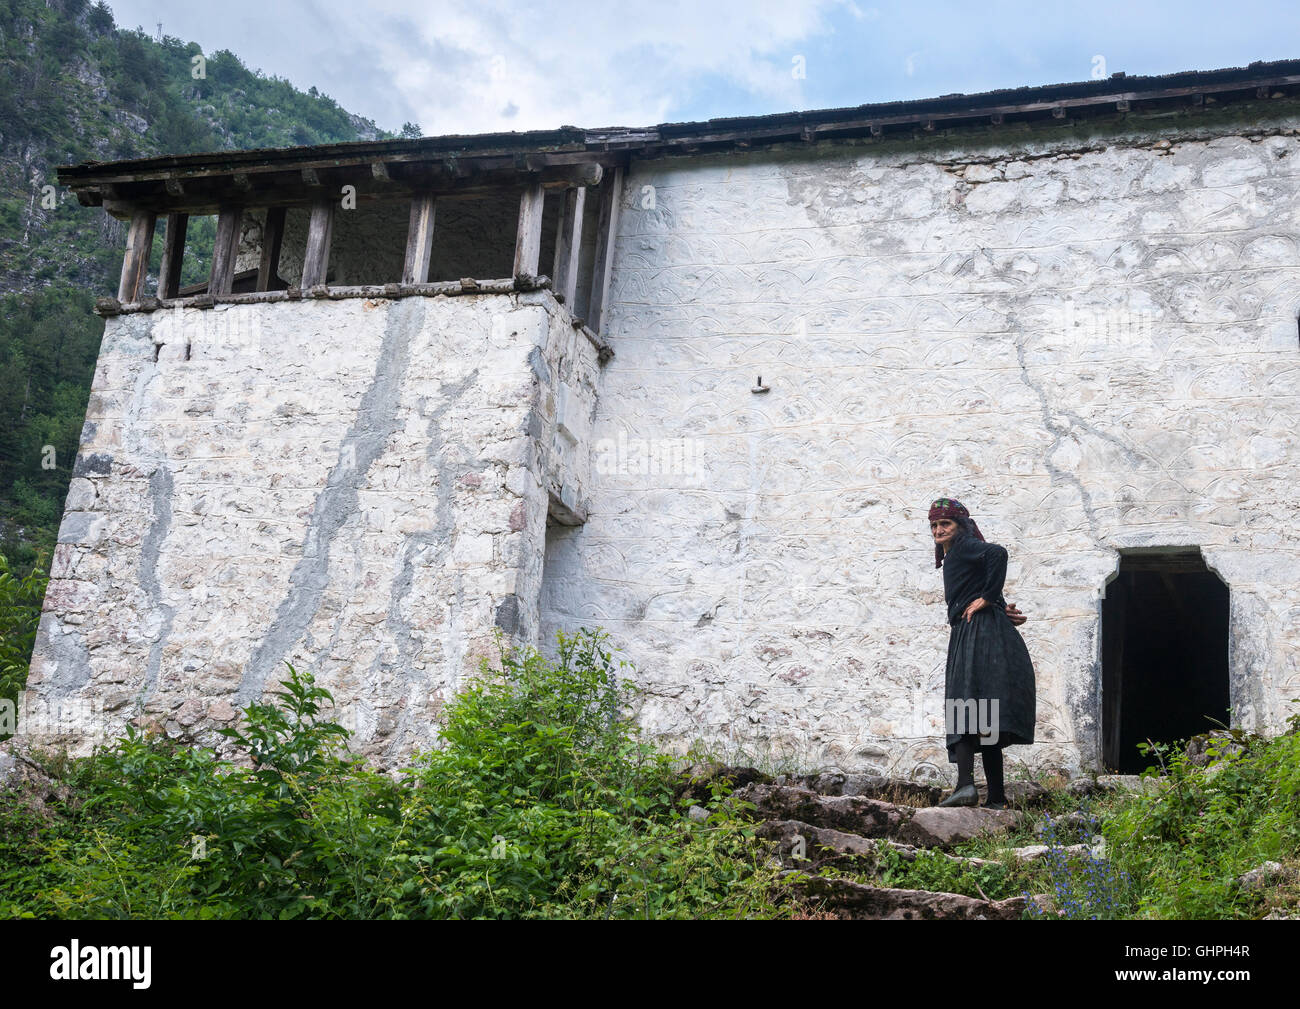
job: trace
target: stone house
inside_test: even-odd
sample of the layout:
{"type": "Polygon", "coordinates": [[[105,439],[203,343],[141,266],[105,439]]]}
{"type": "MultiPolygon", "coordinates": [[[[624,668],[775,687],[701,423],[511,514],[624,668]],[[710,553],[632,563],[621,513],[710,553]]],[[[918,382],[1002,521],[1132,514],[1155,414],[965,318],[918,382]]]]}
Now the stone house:
{"type": "Polygon", "coordinates": [[[107,323],[28,686],[26,731],[79,748],[144,718],[207,740],[294,663],[331,689],[358,748],[383,767],[434,741],[440,706],[495,648],[494,631],[553,650],[556,631],[601,626],[637,669],[640,723],[666,747],[701,742],[729,758],[947,779],[942,698],[947,629],[925,512],[944,493],[966,501],[987,537],[1011,551],[1006,595],[1030,617],[1022,629],[1037,670],[1037,743],[1007,753],[1032,768],[1140,770],[1137,741],[1188,736],[1221,722],[1263,732],[1284,729],[1300,692],[1300,527],[1291,519],[1300,473],[1300,61],[709,122],[448,137],[182,156],[61,168],[60,183],[130,225],[119,292],[97,304],[107,323]],[[216,216],[209,282],[180,287],[190,218],[216,216]]]}

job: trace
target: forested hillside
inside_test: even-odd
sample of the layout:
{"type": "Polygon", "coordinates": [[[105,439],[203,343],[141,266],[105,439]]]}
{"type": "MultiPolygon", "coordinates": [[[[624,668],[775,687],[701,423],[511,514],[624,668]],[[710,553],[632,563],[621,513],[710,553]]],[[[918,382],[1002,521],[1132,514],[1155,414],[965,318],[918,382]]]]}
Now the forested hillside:
{"type": "MultiPolygon", "coordinates": [[[[124,239],[123,226],[97,208],[83,208],[56,184],[58,165],[203,151],[305,145],[391,137],[372,122],[350,114],[314,88],[304,94],[286,81],[245,67],[230,51],[203,54],[198,43],[116,27],[110,5],[79,0],[0,0],[0,552],[22,566],[53,542],[77,446],[103,323],[90,312],[95,296],[115,293],[124,239]],[[202,76],[195,76],[194,56],[203,55],[202,76]]],[[[193,221],[189,237],[197,251],[211,248],[208,221],[193,221]]],[[[408,124],[402,133],[418,136],[418,128],[408,124]]],[[[202,256],[186,256],[201,269],[202,256]]]]}

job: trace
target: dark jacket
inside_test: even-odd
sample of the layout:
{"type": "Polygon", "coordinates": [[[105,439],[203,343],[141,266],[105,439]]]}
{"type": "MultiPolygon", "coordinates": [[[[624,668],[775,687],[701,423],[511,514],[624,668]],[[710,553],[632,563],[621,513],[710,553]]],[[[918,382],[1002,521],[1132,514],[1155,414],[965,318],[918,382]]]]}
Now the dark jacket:
{"type": "Polygon", "coordinates": [[[977,598],[982,597],[990,604],[1005,611],[1006,603],[1002,594],[1008,562],[1008,553],[1001,545],[982,541],[970,534],[959,531],[943,561],[943,575],[949,625],[956,624],[966,607],[977,598]]]}

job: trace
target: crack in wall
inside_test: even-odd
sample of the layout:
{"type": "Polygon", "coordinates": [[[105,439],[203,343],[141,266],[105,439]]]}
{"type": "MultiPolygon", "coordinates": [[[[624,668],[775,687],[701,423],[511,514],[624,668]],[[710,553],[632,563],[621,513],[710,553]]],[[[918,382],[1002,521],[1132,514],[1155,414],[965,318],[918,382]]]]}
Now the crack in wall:
{"type": "Polygon", "coordinates": [[[161,549],[170,530],[173,514],[172,506],[173,474],[167,467],[159,465],[149,479],[149,492],[153,505],[153,519],[148,531],[141,541],[139,569],[139,580],[148,600],[150,611],[161,613],[160,628],[150,647],[145,676],[137,702],[141,709],[156,689],[163,647],[171,631],[175,609],[161,601],[161,588],[158,574],[161,549]]]}
{"type": "MultiPolygon", "coordinates": [[[[1022,381],[1039,399],[1044,427],[1054,438],[1042,456],[1053,486],[1063,483],[1073,486],[1078,491],[1090,538],[1102,554],[1114,555],[1114,549],[1100,534],[1092,498],[1080,477],[1054,464],[1050,458],[1061,443],[1074,434],[1074,426],[1119,449],[1137,473],[1144,468],[1143,464],[1153,461],[1137,452],[1121,438],[1099,429],[1071,411],[1059,408],[1056,413],[1069,421],[1071,426],[1063,426],[1054,419],[1047,392],[1031,378],[1025,358],[1025,338],[1022,329],[1014,328],[1017,360],[1022,381]]],[[[1093,657],[1082,677],[1065,677],[1061,686],[1074,729],[1074,741],[1081,766],[1101,766],[1101,709],[1103,672],[1100,654],[1100,637],[1102,625],[1102,600],[1098,599],[1096,606],[1096,623],[1087,631],[1090,644],[1088,651],[1093,657]]]]}
{"type": "MultiPolygon", "coordinates": [[[[1089,535],[1099,550],[1107,551],[1111,548],[1101,537],[1090,494],[1079,477],[1054,464],[1051,457],[1056,450],[1071,433],[1069,427],[1063,427],[1054,420],[1046,391],[1031,378],[1025,358],[1024,335],[1011,316],[1012,330],[1016,351],[1016,355],[1022,381],[1039,399],[1043,426],[1053,437],[1052,443],[1043,454],[1042,461],[1051,478],[1052,485],[1063,483],[1073,486],[1078,492],[1088,528],[1089,535]]],[[[1117,439],[1101,432],[1095,432],[1100,437],[1115,444],[1129,454],[1131,458],[1137,458],[1131,450],[1117,439]]],[[[1067,411],[1061,410],[1061,414],[1083,427],[1089,427],[1083,421],[1067,411]]]]}
{"type": "Polygon", "coordinates": [[[315,502],[300,556],[291,575],[289,591],[278,607],[274,618],[245,667],[236,696],[240,707],[260,699],[270,672],[304,635],[315,615],[329,579],[330,552],[334,538],[359,509],[359,485],[398,427],[398,407],[413,337],[422,328],[425,315],[424,299],[405,299],[391,304],[373,378],[364,395],[354,422],[340,444],[339,458],[315,502]]]}

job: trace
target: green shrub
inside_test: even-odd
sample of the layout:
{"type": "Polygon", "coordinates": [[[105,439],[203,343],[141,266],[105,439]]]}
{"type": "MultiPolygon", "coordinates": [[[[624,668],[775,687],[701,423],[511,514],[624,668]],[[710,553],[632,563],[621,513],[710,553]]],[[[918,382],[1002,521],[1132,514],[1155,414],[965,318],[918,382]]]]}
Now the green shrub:
{"type": "MultiPolygon", "coordinates": [[[[1257,917],[1263,894],[1241,890],[1238,877],[1266,861],[1295,862],[1300,843],[1300,718],[1291,718],[1292,731],[1271,739],[1235,730],[1223,738],[1233,746],[1210,750],[1211,767],[1196,767],[1188,761],[1185,747],[1149,746],[1164,773],[1165,787],[1150,795],[1133,795],[1117,807],[1104,829],[1108,846],[1139,889],[1136,917],[1191,919],[1257,917]]],[[[1144,777],[1152,777],[1156,768],[1149,768],[1144,777]]]]}
{"type": "MultiPolygon", "coordinates": [[[[27,574],[16,572],[4,555],[0,553],[0,703],[9,702],[14,706],[9,710],[16,712],[18,696],[25,686],[48,580],[43,558],[39,558],[27,574]]],[[[8,738],[4,721],[0,719],[0,739],[8,738]]]]}
{"type": "Polygon", "coordinates": [[[238,729],[225,730],[237,759],[132,730],[110,749],[51,772],[65,796],[49,808],[27,794],[0,801],[0,916],[123,918],[129,917],[546,918],[759,917],[777,913],[769,898],[777,872],[754,846],[750,827],[719,808],[721,789],[710,803],[715,815],[698,824],[675,809],[671,760],[640,741],[625,708],[631,695],[598,631],[572,637],[560,636],[559,661],[550,663],[534,650],[502,650],[499,673],[487,668],[447,706],[442,734],[445,747],[423,754],[397,779],[368,770],[346,748],[346,730],[320,716],[331,696],[293,666],[274,704],[250,704],[238,729]]]}
{"type": "Polygon", "coordinates": [[[414,867],[396,912],[436,917],[629,917],[638,918],[760,915],[772,911],[764,894],[775,875],[754,862],[750,827],[719,814],[706,826],[691,822],[674,809],[671,760],[640,741],[624,710],[630,699],[630,683],[618,680],[615,665],[599,634],[560,635],[559,662],[552,666],[534,651],[502,654],[503,677],[471,685],[452,703],[443,735],[451,745],[428,754],[412,773],[402,819],[408,828],[398,855],[414,867]]]}

